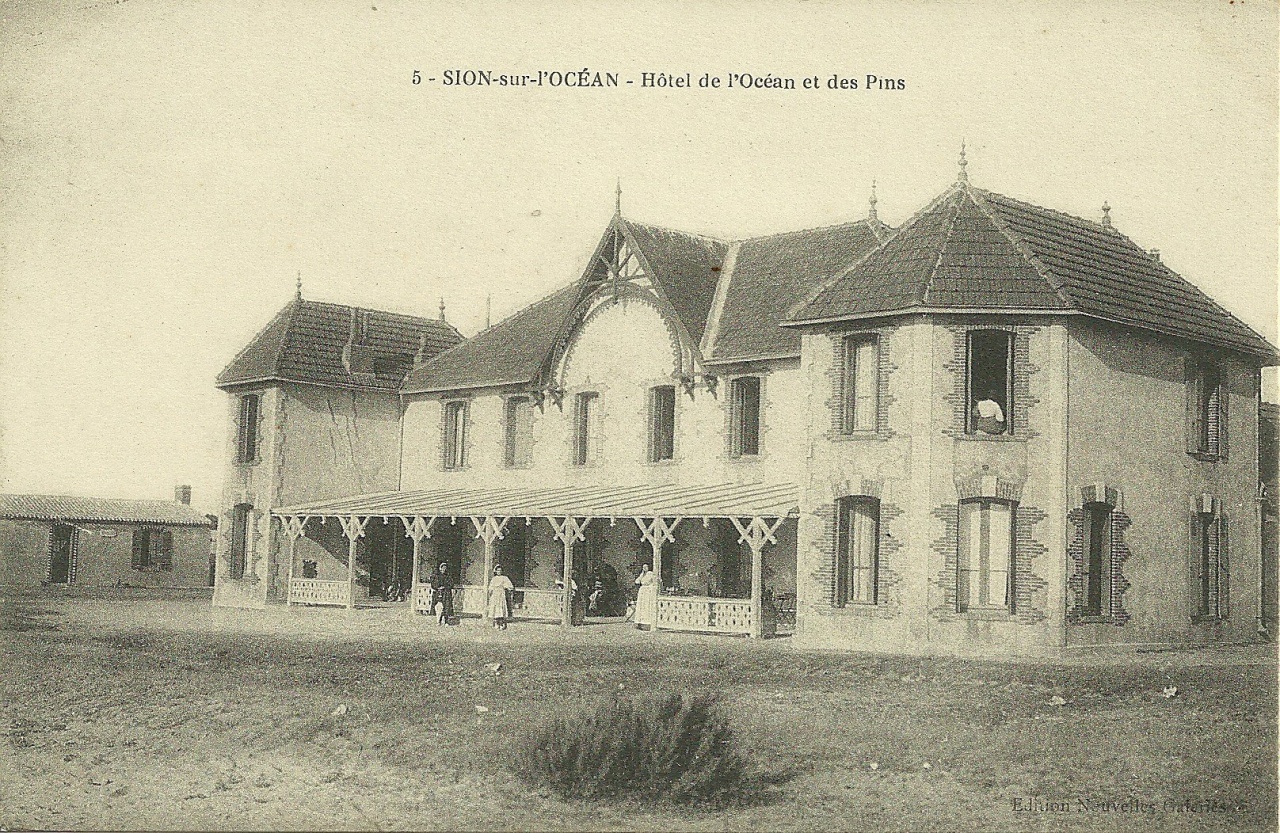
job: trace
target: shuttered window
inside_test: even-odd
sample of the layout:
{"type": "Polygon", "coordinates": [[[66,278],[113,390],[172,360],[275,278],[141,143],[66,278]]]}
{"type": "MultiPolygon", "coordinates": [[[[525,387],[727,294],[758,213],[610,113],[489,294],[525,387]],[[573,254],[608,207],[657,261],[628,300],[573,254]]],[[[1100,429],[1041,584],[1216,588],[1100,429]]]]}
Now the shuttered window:
{"type": "Polygon", "coordinates": [[[1230,587],[1227,536],[1227,520],[1220,510],[1217,500],[1205,501],[1214,508],[1211,512],[1199,511],[1192,514],[1192,563],[1193,615],[1198,618],[1228,619],[1230,587]]]}
{"type": "Polygon", "coordinates": [[[239,400],[239,411],[237,419],[237,441],[236,462],[242,464],[248,464],[256,461],[258,446],[258,426],[260,397],[256,394],[247,394],[241,396],[239,400]]]}
{"type": "Polygon", "coordinates": [[[173,532],[166,528],[141,527],[133,529],[131,568],[140,571],[172,571],[173,532]]]}
{"type": "Polygon", "coordinates": [[[504,464],[508,467],[520,467],[530,464],[533,420],[533,406],[529,397],[509,397],[504,404],[504,464]]]}
{"type": "Polygon", "coordinates": [[[674,459],[675,392],[674,386],[658,386],[650,389],[649,404],[649,462],[655,462],[674,459]]]}
{"type": "Polygon", "coordinates": [[[959,547],[957,563],[957,609],[961,612],[984,609],[1012,611],[1014,505],[1008,502],[984,498],[960,502],[959,508],[959,547]]]}
{"type": "Polygon", "coordinates": [[[573,464],[580,466],[587,465],[598,453],[599,439],[597,435],[599,415],[599,394],[594,392],[583,392],[575,396],[573,448],[573,464]]]}
{"type": "Polygon", "coordinates": [[[228,573],[232,579],[241,579],[245,575],[250,538],[249,529],[253,507],[249,504],[237,504],[232,511],[231,538],[230,543],[228,573]]]}
{"type": "Polygon", "coordinates": [[[734,457],[759,455],[760,428],[760,404],[761,381],[759,377],[747,376],[733,379],[730,386],[731,399],[730,428],[730,454],[734,457]]]}
{"type": "Polygon", "coordinates": [[[838,504],[837,569],[836,605],[843,606],[850,604],[876,604],[878,600],[878,569],[879,501],[869,497],[850,497],[841,499],[838,504]]]}
{"type": "Polygon", "coordinates": [[[467,403],[463,401],[446,402],[444,410],[443,443],[443,467],[450,470],[463,468],[466,464],[466,453],[467,403]]]}
{"type": "Polygon", "coordinates": [[[862,431],[875,431],[877,427],[879,345],[875,336],[854,336],[846,339],[844,343],[843,390],[843,430],[847,433],[862,431]]]}

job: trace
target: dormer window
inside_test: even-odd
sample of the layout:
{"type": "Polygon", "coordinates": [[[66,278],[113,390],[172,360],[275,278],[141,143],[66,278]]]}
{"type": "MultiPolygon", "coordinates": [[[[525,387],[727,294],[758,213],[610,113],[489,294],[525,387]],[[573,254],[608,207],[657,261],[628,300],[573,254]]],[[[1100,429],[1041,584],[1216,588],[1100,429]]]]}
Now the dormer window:
{"type": "Polygon", "coordinates": [[[991,330],[979,330],[968,333],[966,380],[966,433],[978,435],[1002,435],[1011,433],[1012,427],[1011,417],[1013,402],[1013,334],[1007,331],[991,330]]]}

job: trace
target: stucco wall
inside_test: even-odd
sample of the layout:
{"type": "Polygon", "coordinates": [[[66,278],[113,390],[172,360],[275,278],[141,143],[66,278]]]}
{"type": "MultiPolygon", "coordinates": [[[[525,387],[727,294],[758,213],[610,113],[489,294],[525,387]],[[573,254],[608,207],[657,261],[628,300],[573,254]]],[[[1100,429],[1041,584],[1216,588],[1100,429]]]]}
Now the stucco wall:
{"type": "MultiPolygon", "coordinates": [[[[104,586],[121,584],[138,587],[198,587],[207,585],[210,532],[208,528],[187,526],[147,527],[168,529],[173,534],[172,570],[136,570],[132,568],[132,543],[135,524],[107,524],[76,522],[75,568],[73,584],[81,586],[104,586]]],[[[48,578],[49,538],[52,522],[45,521],[1,519],[0,524],[0,554],[3,583],[24,586],[38,586],[48,578]]]]}
{"type": "Polygon", "coordinates": [[[1065,330],[1062,324],[921,317],[833,332],[804,334],[802,368],[809,387],[806,420],[810,436],[810,467],[801,498],[798,565],[798,642],[817,646],[877,650],[924,650],[948,652],[1040,652],[1058,646],[1062,637],[1057,576],[1065,554],[1059,531],[1064,517],[1062,494],[1064,441],[1065,330]],[[985,490],[1017,500],[1015,609],[1012,614],[958,613],[955,606],[956,532],[959,499],[983,495],[985,490]],[[999,326],[1013,330],[1015,341],[1014,434],[1008,437],[976,437],[964,434],[964,347],[966,330],[999,326]],[[877,604],[835,606],[836,501],[841,497],[862,495],[880,500],[880,591],[877,604]],[[880,345],[880,418],[873,434],[845,435],[839,430],[841,341],[853,332],[876,332],[880,345]]]}
{"type": "Polygon", "coordinates": [[[795,359],[706,371],[719,375],[714,393],[701,379],[691,395],[681,386],[676,335],[653,303],[632,295],[601,306],[587,318],[566,351],[558,376],[565,395],[558,406],[550,397],[534,410],[530,464],[524,468],[504,466],[504,397],[518,391],[493,389],[459,395],[469,401],[467,463],[464,469],[445,471],[442,464],[443,418],[441,401],[450,398],[423,394],[407,401],[404,423],[403,489],[533,487],[574,484],[707,484],[729,482],[798,482],[804,468],[803,404],[805,397],[804,379],[795,359]],[[731,459],[727,444],[729,379],[746,372],[763,374],[761,449],[759,457],[731,459]],[[676,386],[675,457],[670,461],[648,463],[648,390],[655,385],[676,386]],[[599,393],[601,448],[586,466],[573,466],[574,397],[585,390],[599,393]]]}
{"type": "Polygon", "coordinates": [[[1175,642],[1251,638],[1257,625],[1259,574],[1258,508],[1255,501],[1257,477],[1257,371],[1236,360],[1223,361],[1228,392],[1227,459],[1201,461],[1188,453],[1187,351],[1171,340],[1081,320],[1070,327],[1070,448],[1067,494],[1073,508],[1080,505],[1080,488],[1100,483],[1119,491],[1128,525],[1123,536],[1130,554],[1121,567],[1127,587],[1123,597],[1124,623],[1069,623],[1066,632],[1069,645],[1141,642],[1175,642]],[[1190,593],[1190,500],[1201,493],[1219,497],[1227,516],[1231,583],[1228,621],[1193,623],[1190,593]]]}
{"type": "MultiPolygon", "coordinates": [[[[287,538],[269,516],[271,509],[290,504],[397,488],[399,469],[400,404],[396,394],[332,389],[302,385],[288,385],[238,392],[227,396],[224,488],[218,542],[218,580],[213,603],[234,606],[262,606],[270,599],[283,599],[287,573],[287,538]],[[237,436],[238,399],[241,392],[261,393],[257,458],[252,464],[237,464],[234,458],[237,436]],[[233,506],[242,503],[252,504],[254,521],[244,580],[232,580],[228,575],[233,506]]],[[[346,541],[336,520],[330,520],[322,529],[316,520],[308,526],[308,538],[298,541],[295,569],[300,576],[303,558],[316,561],[322,578],[346,578],[346,541]]],[[[362,580],[367,581],[367,567],[358,555],[357,568],[362,580]]]]}

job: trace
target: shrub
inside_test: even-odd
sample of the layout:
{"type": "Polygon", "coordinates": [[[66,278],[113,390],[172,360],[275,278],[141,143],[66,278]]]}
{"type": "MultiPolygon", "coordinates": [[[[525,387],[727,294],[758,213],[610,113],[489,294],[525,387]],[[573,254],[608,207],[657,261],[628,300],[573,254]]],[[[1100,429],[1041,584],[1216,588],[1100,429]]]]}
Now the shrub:
{"type": "Polygon", "coordinates": [[[519,774],[534,786],[546,786],[567,798],[633,797],[687,803],[692,801],[722,803],[744,795],[747,760],[738,748],[732,729],[711,695],[682,696],[675,693],[632,701],[621,697],[601,703],[594,712],[581,718],[553,720],[535,733],[516,759],[519,774]]]}

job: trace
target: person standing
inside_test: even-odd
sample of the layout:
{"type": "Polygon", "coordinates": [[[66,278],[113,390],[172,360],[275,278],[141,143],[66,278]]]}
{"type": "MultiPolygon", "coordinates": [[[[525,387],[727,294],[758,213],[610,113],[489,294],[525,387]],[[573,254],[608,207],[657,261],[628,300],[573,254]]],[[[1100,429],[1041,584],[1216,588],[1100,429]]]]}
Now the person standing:
{"type": "Polygon", "coordinates": [[[493,621],[495,628],[506,629],[507,623],[511,616],[511,595],[514,590],[514,586],[508,577],[504,575],[501,565],[495,565],[493,577],[489,583],[487,606],[488,615],[493,621]]]}
{"type": "Polygon", "coordinates": [[[654,630],[657,616],[657,605],[658,591],[657,578],[648,564],[641,564],[641,571],[634,583],[639,586],[636,603],[635,620],[636,628],[654,630]]]}
{"type": "Polygon", "coordinates": [[[454,614],[453,597],[454,585],[448,573],[448,566],[446,562],[440,562],[436,573],[432,577],[432,594],[431,609],[436,612],[438,624],[452,625],[454,621],[454,614]]]}

